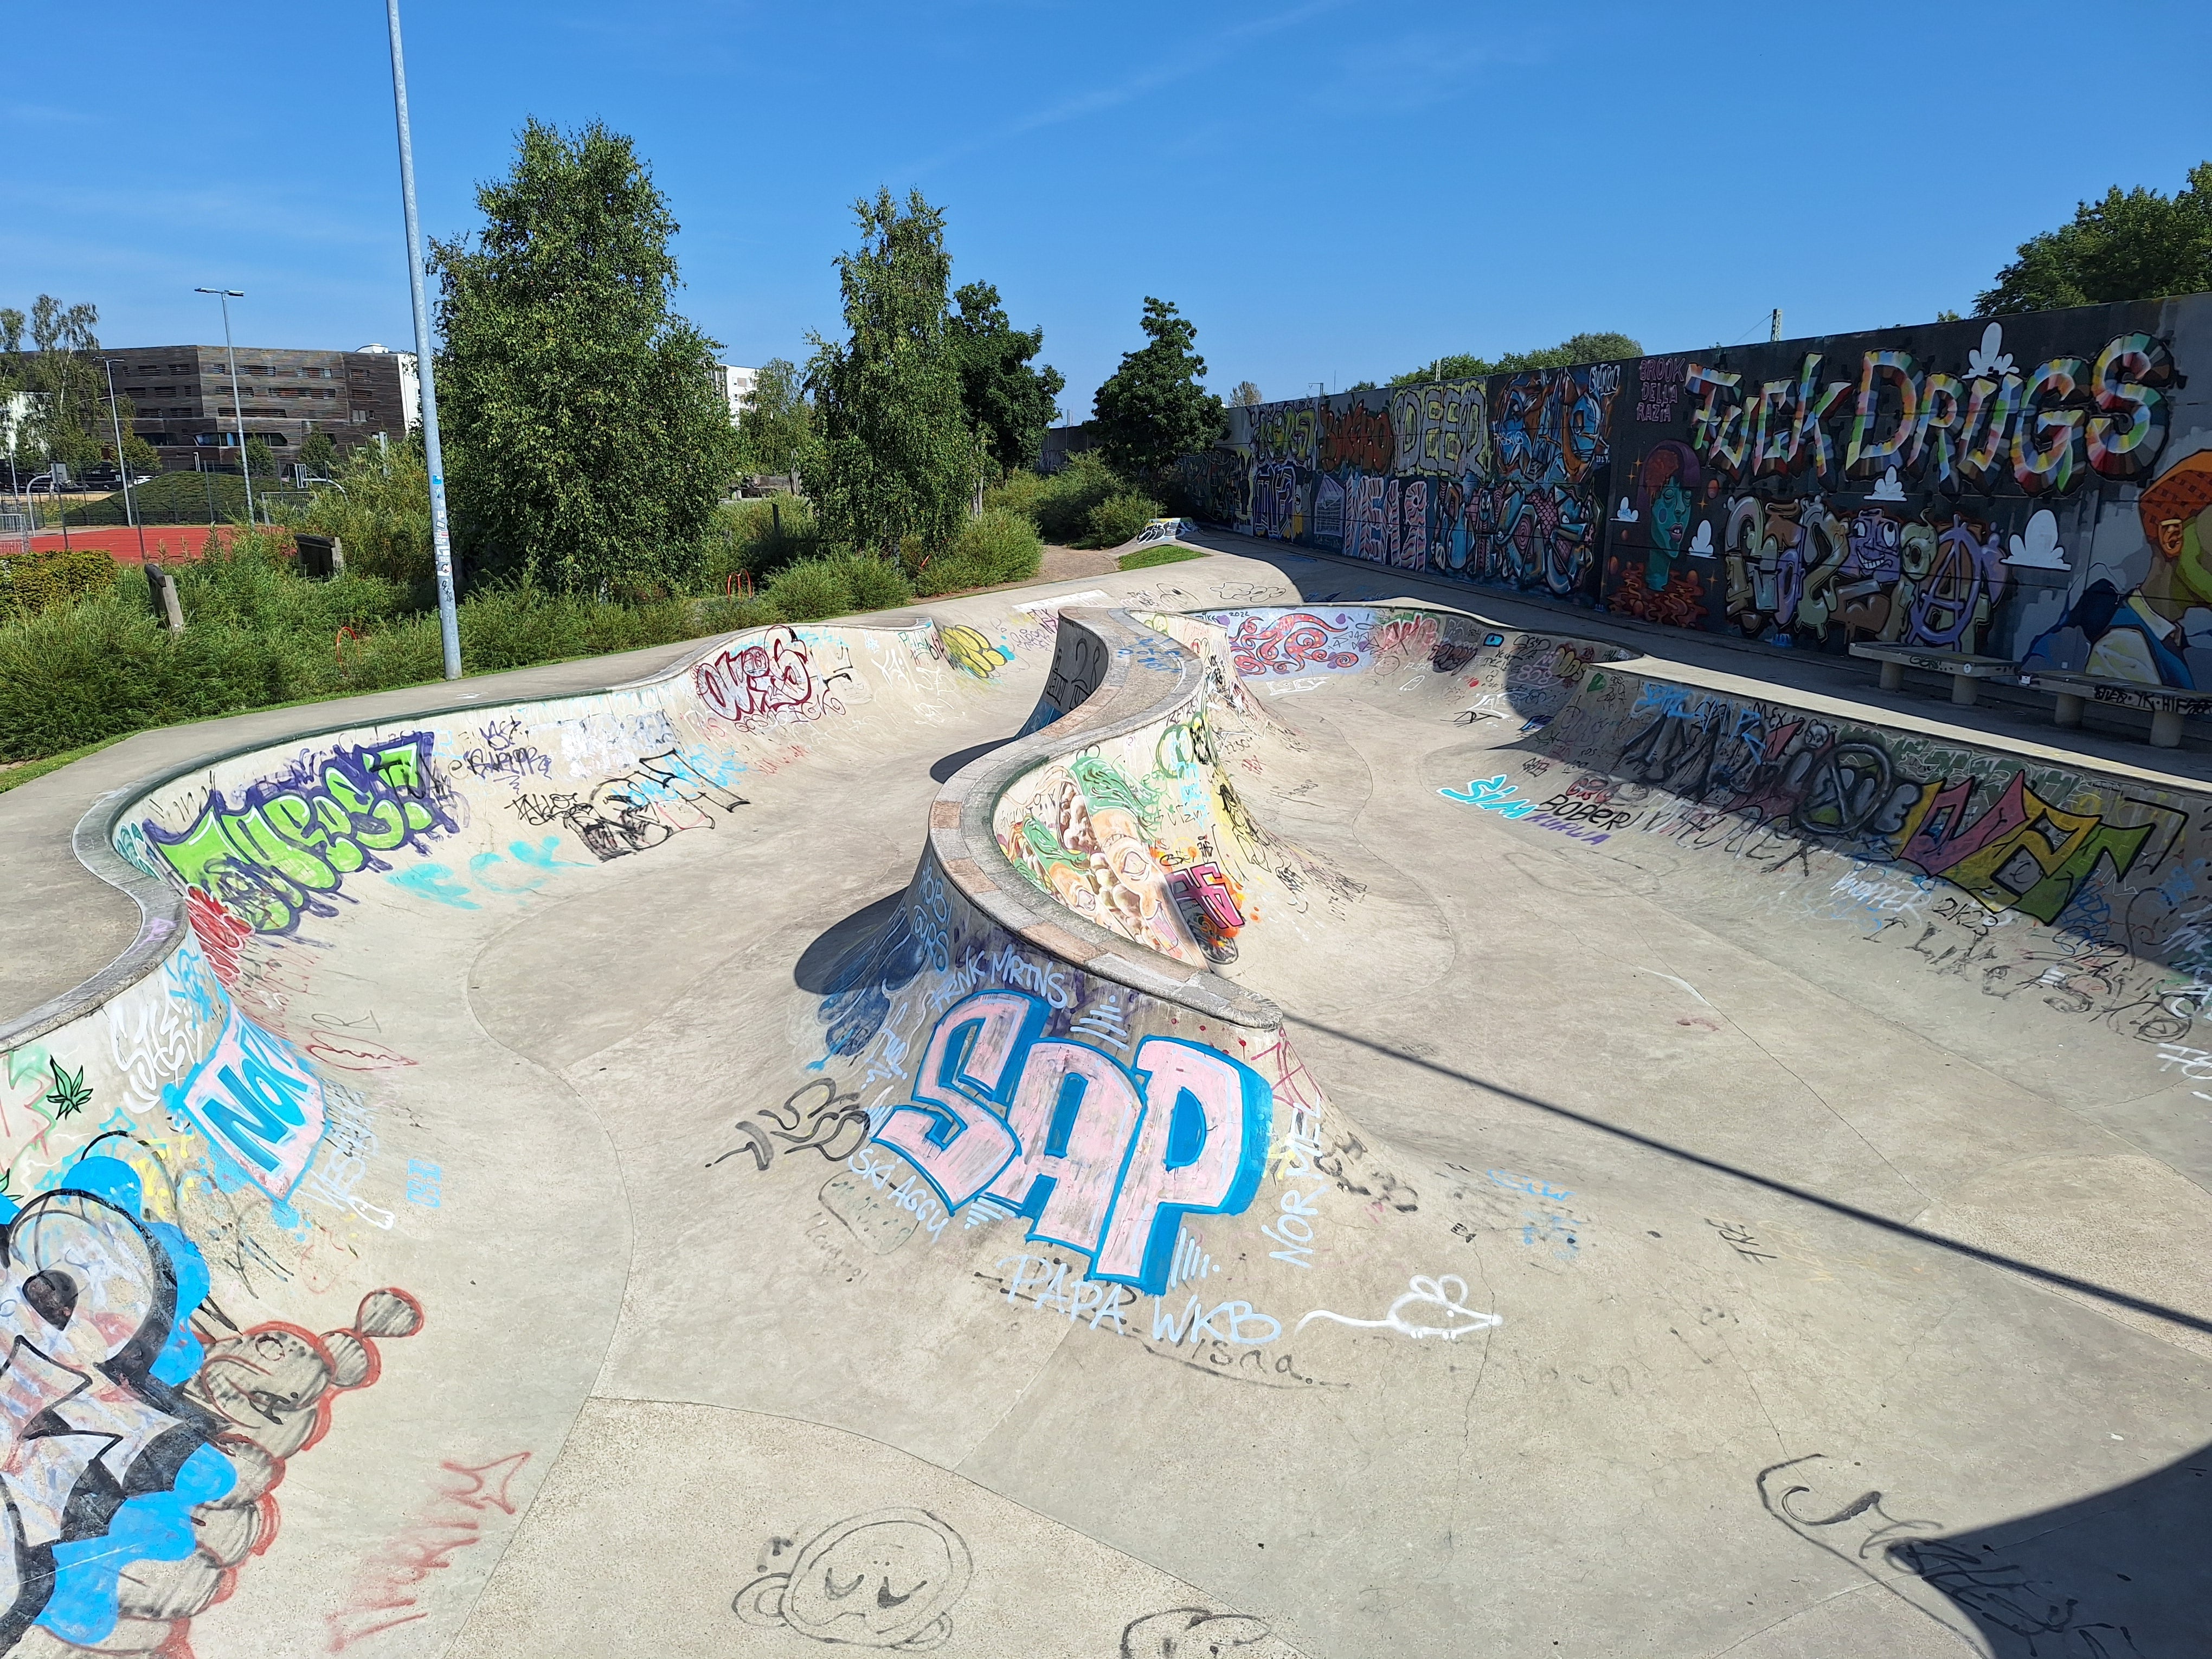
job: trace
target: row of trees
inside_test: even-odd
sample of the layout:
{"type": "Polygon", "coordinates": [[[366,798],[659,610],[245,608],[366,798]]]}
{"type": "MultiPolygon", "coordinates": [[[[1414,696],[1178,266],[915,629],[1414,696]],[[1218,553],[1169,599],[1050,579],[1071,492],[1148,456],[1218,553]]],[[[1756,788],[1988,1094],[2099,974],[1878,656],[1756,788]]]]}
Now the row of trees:
{"type": "Polygon", "coordinates": [[[731,479],[744,471],[801,475],[830,541],[890,553],[912,536],[933,550],[955,535],[979,484],[1036,456],[1064,381],[1050,367],[1033,367],[1043,334],[1013,328],[992,285],[970,283],[951,297],[943,215],[915,194],[902,212],[886,191],[859,206],[861,247],[838,260],[847,338],[821,339],[804,374],[786,359],[763,365],[750,406],[734,432],[710,380],[718,345],[673,310],[675,219],[629,139],[596,125],[568,136],[533,120],[523,130],[511,174],[477,191],[484,225],[474,238],[434,244],[444,348],[438,360],[458,541],[472,571],[524,570],[561,587],[636,586],[679,580],[731,479]]]}
{"type": "MultiPolygon", "coordinates": [[[[953,284],[944,211],[914,191],[901,204],[886,189],[854,204],[860,245],[838,258],[842,335],[811,335],[809,362],[769,362],[734,431],[711,382],[717,344],[673,310],[675,218],[629,140],[597,124],[567,136],[535,120],[523,129],[511,173],[477,191],[484,225],[473,237],[433,244],[443,348],[437,361],[457,542],[472,574],[520,571],[567,589],[675,586],[684,579],[729,480],[744,471],[799,475],[825,542],[888,557],[914,547],[933,554],[954,540],[983,488],[1037,458],[1065,380],[1041,357],[1042,330],[1016,328],[992,283],[953,284]]],[[[1206,391],[1192,324],[1164,301],[1146,299],[1140,325],[1148,340],[1097,392],[1096,410],[1108,459],[1138,478],[1220,434],[1222,404],[1206,391]]]]}

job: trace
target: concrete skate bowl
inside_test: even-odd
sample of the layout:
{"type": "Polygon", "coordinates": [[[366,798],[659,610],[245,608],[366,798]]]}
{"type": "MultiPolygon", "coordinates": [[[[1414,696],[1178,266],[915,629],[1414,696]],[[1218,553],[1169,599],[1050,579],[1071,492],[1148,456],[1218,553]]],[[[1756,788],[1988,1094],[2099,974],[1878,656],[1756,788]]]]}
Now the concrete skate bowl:
{"type": "Polygon", "coordinates": [[[139,896],[149,922],[131,957],[9,1038],[13,1309],[16,1652],[802,1655],[838,1646],[981,1654],[1830,1653],[2185,1651],[2201,1621],[2207,1228],[2193,1163],[2188,894],[2197,802],[2164,787],[2016,763],[1687,687],[1607,648],[1403,605],[1069,615],[993,600],[900,627],[785,630],[718,643],[670,677],[611,693],[328,732],[134,789],[88,817],[84,854],[139,896]]]}

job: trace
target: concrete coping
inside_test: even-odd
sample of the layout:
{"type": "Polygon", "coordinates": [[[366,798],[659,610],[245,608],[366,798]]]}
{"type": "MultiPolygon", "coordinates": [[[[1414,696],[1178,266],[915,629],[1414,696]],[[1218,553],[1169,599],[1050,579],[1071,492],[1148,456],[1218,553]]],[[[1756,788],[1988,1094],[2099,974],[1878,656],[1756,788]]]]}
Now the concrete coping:
{"type": "Polygon", "coordinates": [[[1179,712],[1203,696],[1204,665],[1172,641],[1138,623],[1127,609],[1074,608],[1060,611],[1060,627],[1079,629],[1103,647],[1108,665],[1100,684],[1081,704],[1033,733],[1012,739],[965,766],[942,786],[931,812],[930,854],[969,902],[1006,931],[1072,963],[1085,972],[1239,1026],[1271,1030],[1284,1022],[1273,1000],[1223,977],[1122,939],[1042,894],[1000,848],[993,822],[997,805],[1024,774],[1179,712]]]}
{"type": "Polygon", "coordinates": [[[1978,678],[2019,678],[2021,675],[2019,665],[2012,659],[1981,656],[1970,653],[1936,652],[1917,647],[1862,641],[1851,643],[1848,650],[1852,656],[1912,667],[1929,672],[1978,678]]]}

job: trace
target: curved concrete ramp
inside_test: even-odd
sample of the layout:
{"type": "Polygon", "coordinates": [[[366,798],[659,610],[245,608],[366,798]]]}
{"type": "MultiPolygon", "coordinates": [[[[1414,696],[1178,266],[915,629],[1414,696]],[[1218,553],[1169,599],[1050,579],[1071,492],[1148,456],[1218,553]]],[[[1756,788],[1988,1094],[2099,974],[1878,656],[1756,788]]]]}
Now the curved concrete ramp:
{"type": "Polygon", "coordinates": [[[10,1507],[20,1573],[0,1651],[230,1655],[1312,1654],[2147,1655],[2192,1652],[2206,1603],[2212,1232],[2197,967],[2202,796],[2172,780],[2083,769],[1760,696],[1610,647],[1412,605],[1307,606],[1265,565],[1220,557],[1054,599],[988,596],[902,620],[740,635],[635,687],[324,733],[199,765],[104,803],[80,844],[148,913],[131,956],[8,1036],[10,1507]]]}

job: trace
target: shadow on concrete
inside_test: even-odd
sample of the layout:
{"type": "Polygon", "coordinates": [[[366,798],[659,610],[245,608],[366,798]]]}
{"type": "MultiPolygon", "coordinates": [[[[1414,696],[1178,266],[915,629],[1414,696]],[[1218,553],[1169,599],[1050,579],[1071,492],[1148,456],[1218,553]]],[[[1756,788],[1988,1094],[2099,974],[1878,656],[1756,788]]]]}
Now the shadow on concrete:
{"type": "Polygon", "coordinates": [[[1978,1635],[1998,1659],[2115,1659],[2204,1652],[2206,1607],[2212,1605],[2212,1565],[2203,1544],[2212,1534],[2212,1446],[2117,1487],[2060,1506],[1954,1533],[1917,1509],[1910,1494],[1869,1486],[1871,1470],[1840,1457],[1805,1456],[1763,1470],[1757,1481],[1762,1504],[1775,1519],[1965,1639],[1978,1635]]]}
{"type": "Polygon", "coordinates": [[[900,910],[905,897],[904,887],[873,901],[831,925],[805,947],[793,967],[793,979],[799,989],[815,995],[836,995],[849,988],[861,965],[900,910]]]}
{"type": "Polygon", "coordinates": [[[1287,1012],[1287,1024],[1319,1032],[1381,1056],[1467,1085],[1677,1161],[1776,1194],[1896,1237],[1912,1240],[1962,1259],[1974,1261],[2198,1333],[2212,1336],[2212,1321],[2171,1306],[1929,1231],[1795,1184],[1643,1133],[1342,1029],[1287,1012]]]}
{"type": "Polygon", "coordinates": [[[1014,739],[1011,735],[988,741],[944,756],[930,766],[929,775],[932,780],[941,784],[948,781],[963,767],[1014,739]]]}

